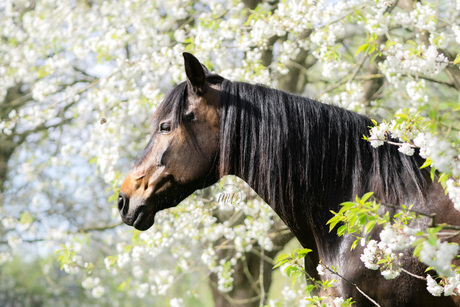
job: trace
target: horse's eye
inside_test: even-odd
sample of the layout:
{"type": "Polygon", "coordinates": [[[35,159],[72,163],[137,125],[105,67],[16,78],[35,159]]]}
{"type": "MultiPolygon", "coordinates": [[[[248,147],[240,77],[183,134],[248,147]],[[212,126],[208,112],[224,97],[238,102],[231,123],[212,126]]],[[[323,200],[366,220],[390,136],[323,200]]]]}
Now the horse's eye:
{"type": "Polygon", "coordinates": [[[160,133],[165,134],[169,133],[171,130],[171,124],[168,122],[162,122],[164,123],[160,123],[159,129],[160,133]]]}
{"type": "Polygon", "coordinates": [[[194,113],[192,112],[185,114],[183,119],[186,121],[193,121],[195,118],[194,113]]]}

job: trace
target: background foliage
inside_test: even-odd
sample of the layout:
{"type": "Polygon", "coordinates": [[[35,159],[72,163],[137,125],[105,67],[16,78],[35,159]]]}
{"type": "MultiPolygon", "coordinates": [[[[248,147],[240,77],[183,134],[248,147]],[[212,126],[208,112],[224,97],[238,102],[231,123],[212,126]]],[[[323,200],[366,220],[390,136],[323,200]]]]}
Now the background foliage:
{"type": "MultiPolygon", "coordinates": [[[[160,302],[172,306],[214,304],[220,306],[240,304],[244,306],[308,304],[303,283],[292,289],[290,281],[281,286],[278,278],[271,291],[273,259],[293,236],[267,205],[237,178],[225,178],[212,188],[197,192],[182,204],[157,216],[155,226],[142,234],[122,224],[115,209],[116,196],[122,180],[149,138],[149,118],[168,90],[185,78],[182,65],[182,51],[191,51],[212,70],[229,79],[258,83],[301,94],[368,115],[382,124],[372,128],[369,140],[374,147],[394,137],[402,153],[411,154],[418,147],[432,169],[440,171],[442,183],[460,211],[459,115],[460,89],[460,1],[370,0],[365,1],[261,0],[229,1],[207,0],[199,1],[177,0],[155,1],[131,0],[109,1],[87,0],[4,0],[0,4],[0,299],[7,305],[147,305],[160,302]],[[220,195],[237,195],[231,203],[220,195]]],[[[460,280],[458,268],[449,266],[453,257],[458,256],[458,246],[445,243],[442,227],[427,231],[404,228],[411,211],[404,211],[398,223],[386,226],[381,242],[367,242],[368,257],[363,255],[363,265],[376,267],[392,278],[398,270],[387,246],[403,236],[413,239],[403,248],[416,247],[420,259],[437,270],[441,276],[436,281],[427,276],[427,288],[434,294],[458,294],[460,280]],[[441,253],[451,255],[442,261],[432,254],[441,253]]],[[[366,208],[366,217],[372,216],[374,203],[364,197],[351,204],[332,221],[346,222],[338,234],[369,227],[370,220],[349,221],[355,210],[366,208]]]]}

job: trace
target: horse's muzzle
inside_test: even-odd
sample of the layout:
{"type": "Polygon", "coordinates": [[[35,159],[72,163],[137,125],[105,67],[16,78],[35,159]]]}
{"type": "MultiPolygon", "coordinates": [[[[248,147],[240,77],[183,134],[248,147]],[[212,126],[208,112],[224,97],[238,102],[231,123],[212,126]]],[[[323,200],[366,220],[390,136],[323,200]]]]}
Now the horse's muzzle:
{"type": "Polygon", "coordinates": [[[128,225],[142,231],[146,230],[152,226],[154,222],[154,217],[156,212],[152,211],[151,206],[146,205],[145,202],[138,202],[136,198],[133,202],[130,202],[130,198],[124,193],[120,192],[118,199],[118,209],[123,222],[128,225]]]}

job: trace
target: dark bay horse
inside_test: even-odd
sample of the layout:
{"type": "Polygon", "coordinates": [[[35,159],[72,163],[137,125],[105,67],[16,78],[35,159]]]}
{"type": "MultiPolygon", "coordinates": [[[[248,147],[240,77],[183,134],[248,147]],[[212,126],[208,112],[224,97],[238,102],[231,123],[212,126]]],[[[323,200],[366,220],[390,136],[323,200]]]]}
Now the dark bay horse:
{"type": "MultiPolygon", "coordinates": [[[[367,117],[336,107],[266,87],[239,82],[232,82],[209,72],[192,54],[184,53],[187,81],[180,84],[171,91],[154,114],[154,132],[148,144],[123,183],[118,200],[118,206],[123,222],[144,231],[153,225],[155,215],[158,211],[175,206],[196,190],[212,185],[225,175],[233,174],[243,179],[271,206],[292,231],[303,246],[314,249],[314,253],[306,263],[307,272],[315,278],[319,278],[315,268],[319,260],[328,265],[337,267],[338,272],[349,281],[354,283],[382,306],[459,306],[458,297],[434,297],[426,291],[426,282],[403,273],[394,280],[385,280],[379,272],[366,269],[360,259],[363,247],[349,251],[354,238],[350,236],[337,237],[334,233],[329,233],[326,223],[332,216],[330,210],[339,211],[339,204],[371,191],[382,202],[399,205],[414,204],[416,210],[436,214],[437,223],[460,224],[460,212],[456,211],[440,185],[432,182],[428,171],[420,168],[424,161],[417,153],[412,156],[401,154],[396,147],[388,144],[375,148],[362,138],[373,124],[367,117]]],[[[359,306],[373,305],[354,286],[342,279],[329,294],[346,298],[353,296],[359,306]]],[[[424,276],[425,267],[407,252],[401,266],[410,272],[424,276]]],[[[378,231],[374,230],[371,236],[378,239],[378,231]]],[[[429,223],[422,219],[420,223],[429,223]]]]}

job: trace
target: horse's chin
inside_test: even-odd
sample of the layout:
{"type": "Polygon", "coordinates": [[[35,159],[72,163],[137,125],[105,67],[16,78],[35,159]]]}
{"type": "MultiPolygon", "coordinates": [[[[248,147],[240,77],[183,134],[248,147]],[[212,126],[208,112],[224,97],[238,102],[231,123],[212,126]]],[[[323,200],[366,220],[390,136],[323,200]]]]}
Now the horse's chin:
{"type": "Polygon", "coordinates": [[[175,199],[163,202],[153,201],[147,199],[143,205],[136,210],[135,217],[131,225],[136,229],[142,231],[148,230],[154,223],[155,215],[160,211],[164,210],[168,208],[174,207],[182,201],[182,199],[179,200],[175,199]]]}
{"type": "Polygon", "coordinates": [[[136,229],[142,231],[148,230],[154,223],[154,218],[155,214],[149,214],[151,215],[146,214],[143,212],[141,212],[137,217],[134,222],[132,226],[136,229]]]}

